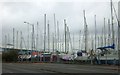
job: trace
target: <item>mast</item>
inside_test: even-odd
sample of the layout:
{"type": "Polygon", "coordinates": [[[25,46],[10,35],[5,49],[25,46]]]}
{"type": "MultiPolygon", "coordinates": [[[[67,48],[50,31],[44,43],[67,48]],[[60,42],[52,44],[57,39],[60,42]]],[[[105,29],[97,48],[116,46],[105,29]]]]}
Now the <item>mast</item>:
{"type": "Polygon", "coordinates": [[[104,46],[106,46],[106,30],[105,21],[105,17],[104,19],[104,46]]]}
{"type": "MultiPolygon", "coordinates": [[[[104,19],[104,46],[106,46],[106,30],[105,21],[105,17],[104,19]]],[[[106,50],[106,57],[105,55],[106,59],[105,64],[107,64],[107,54],[108,52],[106,50]]]]}
{"type": "Polygon", "coordinates": [[[92,50],[94,49],[94,41],[92,35],[91,37],[92,41],[91,39],[92,50]]]}
{"type": "Polygon", "coordinates": [[[28,25],[28,51],[29,49],[29,23],[28,25]]]}
{"type": "MultiPolygon", "coordinates": [[[[82,36],[83,34],[82,38],[81,42],[82,41],[81,43],[84,43],[85,42],[84,38],[85,36],[83,32],[82,36]]],[[[84,46],[83,48],[84,44],[81,44],[81,48],[83,51],[84,48],[84,46]]]]}
{"type": "Polygon", "coordinates": [[[57,20],[57,28],[58,40],[57,38],[58,42],[57,41],[58,45],[58,51],[60,49],[59,46],[59,40],[60,42],[59,35],[59,22],[57,20]]]}
{"type": "Polygon", "coordinates": [[[50,33],[49,26],[49,19],[48,21],[48,52],[50,52],[50,34],[49,31],[50,33]]]}
{"type": "MultiPolygon", "coordinates": [[[[8,38],[7,44],[10,44],[10,39],[9,32],[7,36],[8,38]]],[[[9,48],[9,46],[6,47],[9,48]]]]}
{"type": "Polygon", "coordinates": [[[54,32],[53,34],[53,54],[54,52],[54,32]]]}
{"type": "MultiPolygon", "coordinates": [[[[39,49],[38,50],[39,43],[39,39],[38,41],[39,36],[38,32],[39,26],[38,28],[39,23],[37,21],[37,34],[36,43],[36,47],[37,53],[39,49]]],[[[39,58],[36,60],[39,61],[39,58]]],[[[38,52],[37,55],[38,57],[38,52]]]]}
{"type": "Polygon", "coordinates": [[[13,49],[15,47],[14,42],[14,33],[15,29],[13,27],[13,49]]]}
{"type": "Polygon", "coordinates": [[[22,39],[24,43],[25,48],[27,49],[27,46],[26,46],[24,38],[22,36],[22,39]]]}
{"type": "Polygon", "coordinates": [[[34,35],[34,23],[32,26],[32,50],[36,49],[35,48],[35,44],[34,35]]]}
{"type": "Polygon", "coordinates": [[[54,13],[54,22],[55,32],[54,36],[55,35],[54,39],[55,41],[55,49],[57,49],[57,45],[56,38],[56,18],[54,13]]]}
{"type": "Polygon", "coordinates": [[[84,28],[85,40],[85,52],[87,49],[87,34],[88,36],[87,31],[87,26],[85,14],[85,10],[83,10],[84,18],[84,28]]]}
{"type": "Polygon", "coordinates": [[[95,46],[95,53],[96,51],[96,33],[97,35],[96,26],[96,15],[94,16],[95,20],[95,44],[94,42],[95,46]]]}
{"type": "Polygon", "coordinates": [[[60,44],[60,53],[62,50],[62,36],[60,34],[60,42],[59,40],[60,44]]]}
{"type": "Polygon", "coordinates": [[[46,14],[44,14],[44,53],[46,49],[46,14]]]}
{"type": "Polygon", "coordinates": [[[67,25],[67,49],[68,51],[66,52],[69,52],[69,39],[70,41],[69,32],[69,27],[67,25]]]}
{"type": "Polygon", "coordinates": [[[100,37],[98,35],[98,48],[100,45],[100,37]]]}
{"type": "Polygon", "coordinates": [[[71,38],[70,31],[68,33],[70,45],[71,47],[72,53],[73,51],[72,48],[73,50],[71,38]]]}
{"type": "Polygon", "coordinates": [[[7,36],[5,34],[5,48],[7,48],[7,36]]]}
{"type": "Polygon", "coordinates": [[[112,44],[114,44],[114,31],[113,18],[113,13],[112,4],[112,0],[111,1],[110,5],[111,7],[111,19],[112,31],[112,44]]]}
{"type": "Polygon", "coordinates": [[[108,45],[110,45],[110,39],[111,35],[109,34],[111,34],[110,29],[110,19],[108,19],[108,45]]]}
{"type": "Polygon", "coordinates": [[[75,46],[74,37],[74,32],[73,35],[73,52],[74,50],[74,44],[75,46]]]}
{"type": "MultiPolygon", "coordinates": [[[[21,42],[20,42],[20,50],[21,50],[21,53],[23,53],[23,51],[22,51],[22,31],[20,33],[21,34],[21,39],[20,40],[21,40],[21,42]]],[[[23,57],[21,61],[23,61],[23,57]]],[[[22,54],[22,55],[24,55],[22,54]]]]}
{"type": "Polygon", "coordinates": [[[79,50],[81,50],[80,47],[80,43],[81,39],[80,41],[81,30],[80,29],[79,38],[79,50]]]}
{"type": "Polygon", "coordinates": [[[66,23],[66,19],[64,19],[64,23],[65,27],[64,26],[65,30],[65,54],[66,52],[66,27],[67,27],[66,23]]]}
{"type": "Polygon", "coordinates": [[[17,32],[17,36],[16,39],[17,37],[16,42],[16,46],[18,49],[18,30],[17,32]]]}
{"type": "Polygon", "coordinates": [[[38,35],[39,37],[38,32],[38,27],[39,23],[37,21],[37,33],[36,44],[36,50],[38,50],[38,35]]]}
{"type": "Polygon", "coordinates": [[[103,29],[102,27],[102,31],[101,40],[101,47],[104,46],[103,43],[103,29]]]}
{"type": "Polygon", "coordinates": [[[43,46],[42,42],[43,44],[43,36],[41,32],[40,39],[41,37],[40,42],[40,48],[42,51],[43,46]]]}

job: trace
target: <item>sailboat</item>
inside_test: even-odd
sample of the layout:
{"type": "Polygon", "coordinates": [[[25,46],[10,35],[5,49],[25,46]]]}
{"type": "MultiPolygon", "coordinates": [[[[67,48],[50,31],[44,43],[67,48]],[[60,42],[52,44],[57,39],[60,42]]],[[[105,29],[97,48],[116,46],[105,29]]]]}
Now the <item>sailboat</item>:
{"type": "Polygon", "coordinates": [[[116,48],[117,44],[114,42],[118,42],[116,41],[115,40],[114,28],[113,21],[113,9],[112,11],[113,7],[112,0],[111,0],[111,4],[110,2],[111,8],[111,23],[112,27],[111,25],[111,31],[110,30],[110,21],[108,18],[108,38],[107,42],[108,40],[108,44],[109,45],[100,47],[96,48],[101,50],[101,52],[97,54],[97,55],[99,59],[98,59],[100,62],[100,64],[107,64],[114,65],[118,65],[119,63],[118,50],[116,50],[116,48]],[[109,33],[112,32],[112,39],[109,38],[111,38],[111,33],[109,33]],[[112,42],[109,41],[111,40],[112,42]],[[112,45],[111,46],[111,44],[112,44],[112,45]]]}
{"type": "Polygon", "coordinates": [[[73,54],[78,56],[74,59],[79,61],[80,60],[84,61],[88,60],[88,52],[87,54],[88,48],[88,44],[87,46],[88,40],[88,27],[86,26],[88,26],[86,21],[85,10],[83,10],[84,18],[84,42],[85,40],[84,45],[84,50],[77,51],[73,54]]]}

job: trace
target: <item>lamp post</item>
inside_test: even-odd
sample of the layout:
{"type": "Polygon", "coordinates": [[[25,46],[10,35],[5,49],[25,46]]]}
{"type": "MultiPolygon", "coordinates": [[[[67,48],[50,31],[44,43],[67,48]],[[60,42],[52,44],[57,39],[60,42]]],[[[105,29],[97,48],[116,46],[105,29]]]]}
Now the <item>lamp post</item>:
{"type": "Polygon", "coordinates": [[[32,26],[32,38],[31,49],[32,49],[31,56],[31,62],[33,62],[32,55],[32,53],[35,47],[34,38],[34,24],[30,24],[30,23],[25,21],[24,23],[28,23],[27,24],[32,26]]]}

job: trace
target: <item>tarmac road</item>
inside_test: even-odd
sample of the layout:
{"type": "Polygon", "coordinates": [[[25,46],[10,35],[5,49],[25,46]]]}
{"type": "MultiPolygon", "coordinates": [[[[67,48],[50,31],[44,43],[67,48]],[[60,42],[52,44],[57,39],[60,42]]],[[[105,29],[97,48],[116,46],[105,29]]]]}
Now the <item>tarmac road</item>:
{"type": "Polygon", "coordinates": [[[61,64],[47,63],[3,63],[2,66],[2,73],[118,73],[117,67],[103,66],[89,65],[85,65],[71,64],[61,64]]]}

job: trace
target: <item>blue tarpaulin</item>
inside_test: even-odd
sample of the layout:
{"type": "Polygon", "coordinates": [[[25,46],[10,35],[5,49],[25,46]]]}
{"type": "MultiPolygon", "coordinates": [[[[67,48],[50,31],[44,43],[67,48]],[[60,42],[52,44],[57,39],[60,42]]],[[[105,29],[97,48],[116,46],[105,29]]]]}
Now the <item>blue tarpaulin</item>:
{"type": "Polygon", "coordinates": [[[109,46],[99,47],[96,49],[104,49],[108,48],[115,49],[115,44],[111,45],[113,46],[109,46]]]}

